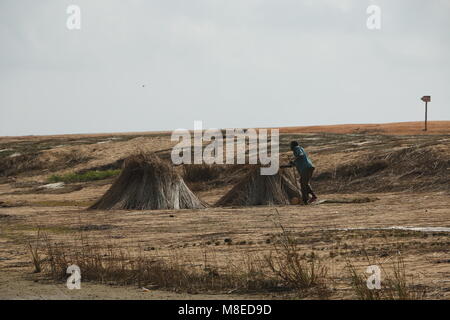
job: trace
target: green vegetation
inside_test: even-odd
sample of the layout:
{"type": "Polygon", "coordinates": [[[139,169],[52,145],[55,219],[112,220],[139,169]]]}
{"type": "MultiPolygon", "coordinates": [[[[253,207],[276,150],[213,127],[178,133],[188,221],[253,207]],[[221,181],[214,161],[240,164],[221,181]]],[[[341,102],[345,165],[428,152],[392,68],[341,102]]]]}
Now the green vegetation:
{"type": "Polygon", "coordinates": [[[50,176],[48,180],[50,183],[63,182],[67,183],[82,182],[92,181],[105,179],[111,177],[119,175],[121,171],[119,168],[114,170],[94,171],[89,171],[82,173],[72,173],[61,175],[54,175],[50,176]]]}

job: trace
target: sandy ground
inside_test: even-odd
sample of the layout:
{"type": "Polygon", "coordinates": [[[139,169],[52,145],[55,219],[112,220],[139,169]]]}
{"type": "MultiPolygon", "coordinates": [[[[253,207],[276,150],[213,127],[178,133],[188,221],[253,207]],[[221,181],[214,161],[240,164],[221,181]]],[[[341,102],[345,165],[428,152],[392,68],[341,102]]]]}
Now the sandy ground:
{"type": "MultiPolygon", "coordinates": [[[[399,135],[419,135],[442,134],[450,134],[450,121],[428,121],[428,131],[424,131],[424,121],[417,121],[415,122],[406,122],[375,124],[351,124],[333,125],[284,127],[279,128],[281,133],[338,133],[347,134],[351,133],[399,135]]],[[[52,135],[38,136],[6,136],[0,137],[0,142],[4,142],[39,141],[45,139],[57,139],[63,141],[70,139],[96,138],[97,139],[107,138],[113,136],[123,136],[127,137],[134,136],[154,136],[171,134],[169,131],[162,131],[160,132],[137,132],[115,133],[79,134],[52,135]]]]}
{"type": "MultiPolygon", "coordinates": [[[[137,289],[87,284],[79,293],[67,292],[63,284],[36,283],[30,273],[32,269],[29,259],[29,254],[21,240],[35,235],[38,228],[50,234],[54,240],[70,242],[79,237],[75,229],[81,225],[109,225],[108,231],[86,231],[92,238],[112,241],[117,246],[131,250],[139,248],[155,250],[153,255],[164,258],[176,254],[187,257],[192,261],[203,262],[205,255],[212,262],[219,264],[241,259],[250,252],[268,252],[273,248],[266,242],[279,233],[278,222],[297,234],[304,242],[300,245],[305,252],[315,251],[328,265],[334,278],[341,283],[345,282],[345,261],[350,259],[357,264],[365,261],[361,249],[367,250],[374,259],[380,261],[393,258],[399,250],[405,259],[408,273],[415,277],[415,282],[426,287],[430,299],[450,299],[450,232],[416,232],[369,230],[341,230],[347,228],[382,228],[403,226],[412,227],[450,227],[449,198],[447,194],[419,194],[400,193],[396,194],[376,194],[378,200],[364,204],[321,204],[308,207],[296,206],[270,207],[236,208],[213,208],[202,210],[127,211],[89,212],[78,207],[37,207],[1,208],[0,213],[10,217],[3,220],[0,247],[2,276],[0,286],[1,298],[66,298],[65,294],[70,298],[151,298],[164,299],[189,298],[204,299],[224,297],[203,295],[180,295],[157,291],[145,294],[137,289]],[[232,239],[233,245],[224,244],[225,238],[232,239]]],[[[348,288],[335,291],[333,298],[349,298],[348,288]]],[[[322,198],[332,199],[346,197],[350,195],[323,195],[322,198]]],[[[351,194],[351,198],[367,196],[351,194]]],[[[244,295],[239,298],[252,298],[244,295]]]]}
{"type": "MultiPolygon", "coordinates": [[[[41,274],[34,274],[27,243],[35,238],[38,229],[47,234],[55,241],[75,243],[80,236],[79,228],[85,226],[94,227],[82,233],[94,241],[105,241],[132,252],[143,250],[146,254],[163,259],[177,255],[199,266],[237,264],[251,254],[267,254],[273,250],[273,240],[281,233],[280,224],[295,236],[305,254],[314,251],[329,269],[332,291],[330,299],[354,298],[345,266],[349,260],[363,270],[367,267],[366,254],[375,262],[388,265],[400,253],[404,259],[408,277],[412,277],[414,284],[426,289],[428,299],[450,299],[450,232],[394,230],[390,227],[433,227],[450,228],[450,196],[448,189],[431,192],[394,192],[372,193],[353,192],[348,194],[320,193],[320,200],[364,199],[368,197],[373,201],[365,203],[321,203],[310,206],[252,207],[240,208],[209,208],[201,210],[87,211],[86,207],[101,196],[111,185],[113,179],[79,184],[83,189],[61,194],[34,192],[34,187],[45,183],[51,173],[61,174],[101,166],[119,160],[140,148],[163,152],[171,147],[170,137],[165,133],[155,133],[150,135],[82,135],[34,137],[0,137],[1,149],[14,149],[7,152],[41,151],[39,157],[50,162],[66,154],[78,154],[91,156],[87,161],[61,167],[55,171],[37,170],[8,177],[0,182],[0,201],[4,201],[9,207],[0,207],[0,299],[246,299],[259,298],[274,299],[283,298],[283,294],[228,294],[223,292],[212,294],[190,294],[169,292],[151,289],[147,291],[131,286],[126,287],[95,283],[82,282],[82,290],[68,290],[64,283],[52,281],[41,274]]],[[[375,150],[394,150],[417,143],[425,144],[434,143],[437,150],[445,154],[449,152],[450,122],[433,122],[427,135],[420,132],[420,123],[407,123],[383,125],[361,125],[299,128],[286,128],[281,131],[289,133],[280,140],[286,146],[295,133],[320,131],[346,133],[351,135],[301,135],[319,170],[332,170],[339,163],[346,163],[375,150]],[[402,136],[379,136],[385,134],[402,134],[402,136]],[[412,131],[418,136],[405,136],[412,131]],[[438,136],[428,135],[432,132],[442,134],[438,136]]],[[[211,204],[233,186],[222,185],[216,188],[197,191],[199,197],[211,204]]]]}

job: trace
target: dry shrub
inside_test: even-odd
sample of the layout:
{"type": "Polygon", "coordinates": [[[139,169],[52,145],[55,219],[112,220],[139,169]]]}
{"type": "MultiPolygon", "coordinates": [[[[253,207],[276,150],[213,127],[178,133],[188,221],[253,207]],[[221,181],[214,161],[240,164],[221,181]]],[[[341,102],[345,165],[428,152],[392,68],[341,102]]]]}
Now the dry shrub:
{"type": "Polygon", "coordinates": [[[40,234],[40,230],[38,230],[36,239],[34,243],[31,241],[28,242],[27,245],[30,252],[31,257],[33,265],[34,265],[34,273],[40,273],[42,270],[42,262],[39,251],[40,242],[41,238],[40,234]]]}
{"type": "Polygon", "coordinates": [[[450,162],[448,155],[438,152],[429,146],[413,146],[390,152],[369,154],[352,163],[337,166],[334,170],[320,173],[313,179],[319,183],[321,191],[332,192],[345,192],[357,189],[364,192],[381,192],[407,190],[417,191],[449,189],[450,172],[448,169],[450,162]]]}
{"type": "Polygon", "coordinates": [[[218,178],[223,170],[221,166],[206,164],[188,164],[183,166],[183,178],[188,182],[201,182],[210,181],[218,178]]]}
{"type": "Polygon", "coordinates": [[[59,165],[58,167],[68,167],[73,166],[90,161],[93,158],[89,156],[78,151],[74,150],[74,151],[67,152],[62,154],[56,161],[59,165]]]}
{"type": "Polygon", "coordinates": [[[376,262],[372,262],[368,259],[369,265],[378,265],[382,271],[381,284],[381,289],[369,289],[367,285],[368,274],[360,272],[357,269],[351,262],[347,261],[347,270],[351,279],[351,284],[357,298],[361,300],[416,300],[423,299],[426,294],[425,290],[415,289],[413,283],[409,281],[406,272],[405,264],[403,258],[399,255],[396,260],[391,265],[389,269],[385,268],[382,264],[377,264],[376,262]]]}
{"type": "Polygon", "coordinates": [[[234,164],[229,165],[225,164],[216,164],[212,165],[202,164],[183,165],[183,176],[186,182],[188,183],[191,190],[203,191],[238,183],[248,172],[251,166],[234,164]]]}
{"type": "Polygon", "coordinates": [[[56,159],[49,161],[43,158],[41,152],[31,152],[11,157],[1,158],[0,161],[0,176],[11,176],[26,172],[44,169],[48,169],[54,171],[87,162],[92,159],[92,158],[77,151],[71,151],[58,154],[56,159]]]}
{"type": "Polygon", "coordinates": [[[140,153],[131,156],[124,161],[123,169],[118,177],[110,188],[90,209],[135,209],[139,210],[152,209],[196,209],[205,208],[206,204],[196,197],[187,186],[179,174],[167,163],[158,158],[155,154],[149,153],[140,153]]]}
{"type": "Polygon", "coordinates": [[[104,171],[121,169],[123,166],[123,165],[125,158],[123,158],[101,165],[95,166],[91,166],[87,168],[76,171],[76,174],[83,174],[90,171],[104,171]]]}
{"type": "Polygon", "coordinates": [[[44,168],[46,164],[39,159],[39,153],[27,153],[29,154],[24,154],[11,157],[8,157],[0,159],[0,176],[7,176],[16,175],[27,171],[36,170],[44,168]]]}
{"type": "Polygon", "coordinates": [[[308,294],[313,289],[322,296],[326,296],[328,291],[327,284],[327,279],[328,269],[318,258],[314,252],[310,253],[309,257],[305,255],[299,247],[294,237],[281,226],[282,232],[278,241],[273,243],[274,251],[265,257],[268,266],[273,273],[283,282],[285,286],[295,289],[300,296],[308,294]]]}
{"type": "Polygon", "coordinates": [[[339,179],[352,179],[362,177],[367,177],[372,175],[389,167],[389,162],[385,160],[375,160],[369,158],[361,161],[349,164],[342,165],[337,167],[334,172],[324,172],[320,174],[316,177],[316,180],[339,179]]]}

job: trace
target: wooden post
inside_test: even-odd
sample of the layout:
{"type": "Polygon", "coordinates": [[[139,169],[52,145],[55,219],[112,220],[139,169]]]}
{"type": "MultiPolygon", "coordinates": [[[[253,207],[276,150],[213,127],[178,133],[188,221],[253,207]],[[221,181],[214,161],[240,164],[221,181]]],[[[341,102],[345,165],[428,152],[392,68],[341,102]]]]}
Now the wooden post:
{"type": "Polygon", "coordinates": [[[428,102],[432,101],[431,100],[431,96],[424,96],[420,99],[425,102],[425,123],[424,121],[425,129],[424,127],[423,131],[427,131],[427,106],[428,102]]]}

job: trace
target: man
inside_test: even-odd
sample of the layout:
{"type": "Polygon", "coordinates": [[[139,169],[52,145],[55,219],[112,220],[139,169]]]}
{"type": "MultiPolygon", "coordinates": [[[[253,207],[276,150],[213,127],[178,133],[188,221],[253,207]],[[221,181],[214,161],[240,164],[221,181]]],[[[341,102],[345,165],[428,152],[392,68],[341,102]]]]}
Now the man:
{"type": "Polygon", "coordinates": [[[317,197],[312,190],[310,183],[311,178],[313,174],[315,168],[312,162],[309,158],[305,150],[301,147],[297,141],[292,141],[290,144],[291,149],[295,158],[290,163],[296,167],[301,177],[300,179],[302,198],[304,204],[313,203],[317,198],[317,197]],[[311,194],[313,198],[309,199],[309,194],[311,194]]]}

